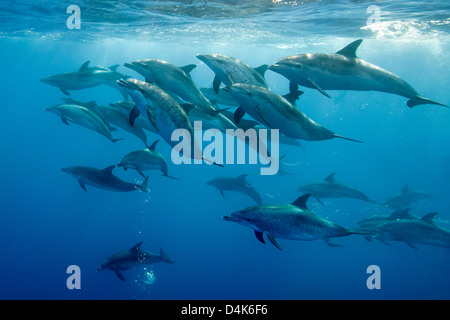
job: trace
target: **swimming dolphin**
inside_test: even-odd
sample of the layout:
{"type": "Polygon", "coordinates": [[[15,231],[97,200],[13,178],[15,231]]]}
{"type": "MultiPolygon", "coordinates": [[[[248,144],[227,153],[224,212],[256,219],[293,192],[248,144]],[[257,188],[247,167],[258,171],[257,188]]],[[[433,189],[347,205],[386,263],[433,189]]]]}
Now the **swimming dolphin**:
{"type": "Polygon", "coordinates": [[[290,89],[294,89],[299,85],[310,88],[316,89],[324,95],[330,97],[325,90],[339,90],[376,91],[384,92],[399,95],[408,98],[407,105],[411,108],[417,105],[424,104],[434,104],[449,107],[445,105],[422,97],[405,81],[396,75],[392,73],[361,59],[357,58],[356,52],[362,41],[361,39],[353,42],[341,50],[334,54],[317,53],[315,54],[304,54],[287,57],[278,60],[275,64],[268,67],[269,69],[286,77],[290,82],[290,89]]]}
{"type": "Polygon", "coordinates": [[[160,170],[164,176],[178,180],[178,179],[168,175],[168,168],[166,160],[164,156],[156,149],[156,144],[160,141],[157,140],[148,148],[131,152],[123,157],[117,167],[124,167],[124,170],[131,169],[135,170],[144,177],[146,177],[143,171],[150,170],[160,170]]]}
{"type": "Polygon", "coordinates": [[[215,178],[205,183],[208,185],[210,185],[218,189],[223,197],[225,198],[224,191],[232,191],[241,193],[246,195],[253,199],[259,206],[263,203],[261,197],[254,187],[247,182],[246,177],[249,175],[244,174],[237,177],[223,177],[215,178]]]}
{"type": "Polygon", "coordinates": [[[181,105],[185,111],[191,122],[193,126],[195,121],[202,121],[202,130],[215,129],[224,132],[228,129],[235,130],[239,128],[229,118],[221,113],[228,109],[207,110],[201,109],[190,103],[186,103],[181,105]]]}
{"type": "Polygon", "coordinates": [[[422,200],[435,198],[430,194],[414,189],[410,189],[407,183],[403,188],[400,193],[396,193],[386,198],[382,205],[398,210],[403,208],[408,207],[413,203],[422,200]]]}
{"type": "Polygon", "coordinates": [[[152,264],[158,262],[165,262],[170,264],[174,263],[164,252],[162,248],[160,250],[160,255],[155,254],[147,251],[141,250],[140,247],[143,242],[139,242],[139,243],[132,247],[131,249],[119,252],[114,254],[105,260],[97,271],[101,271],[108,270],[114,271],[119,279],[126,282],[124,275],[123,277],[122,271],[127,270],[133,267],[144,265],[152,264]]]}
{"type": "Polygon", "coordinates": [[[197,66],[193,64],[180,68],[172,64],[165,61],[152,59],[146,59],[144,60],[139,60],[129,63],[125,63],[124,66],[133,70],[144,76],[146,82],[154,84],[158,86],[164,90],[175,94],[184,100],[191,103],[204,110],[214,110],[214,108],[210,101],[206,98],[188,74],[197,66]]]}
{"type": "Polygon", "coordinates": [[[325,140],[336,138],[344,139],[356,142],[361,142],[334,133],[326,128],[318,124],[309,118],[295,106],[283,97],[266,88],[239,83],[225,88],[224,90],[231,93],[239,103],[240,107],[236,110],[235,115],[236,122],[237,124],[246,112],[254,119],[262,124],[274,129],[279,129],[279,132],[293,139],[300,139],[312,141],[325,140]]]}
{"type": "Polygon", "coordinates": [[[385,223],[390,222],[395,220],[410,219],[418,219],[409,213],[410,208],[405,208],[407,209],[398,210],[390,214],[377,214],[361,220],[357,222],[358,229],[371,230],[375,232],[379,226],[385,223]]]}
{"type": "Polygon", "coordinates": [[[69,122],[71,122],[86,128],[97,132],[109,139],[110,141],[115,142],[123,139],[114,139],[112,136],[109,123],[105,123],[96,113],[84,107],[78,105],[66,104],[60,104],[49,108],[45,108],[45,110],[53,113],[59,116],[64,124],[69,125],[69,122]]]}
{"type": "Polygon", "coordinates": [[[267,70],[268,65],[262,65],[255,69],[243,62],[233,57],[219,54],[198,54],[196,57],[210,67],[215,74],[215,77],[213,83],[213,89],[218,95],[220,83],[224,83],[227,87],[237,83],[241,83],[258,86],[268,89],[268,85],[264,78],[265,71],[267,70]]]}
{"type": "Polygon", "coordinates": [[[137,125],[131,126],[129,119],[126,115],[115,107],[107,106],[98,106],[98,108],[103,114],[106,118],[108,122],[134,135],[138,138],[143,142],[146,147],[147,145],[147,136],[143,129],[137,125]]]}
{"type": "Polygon", "coordinates": [[[383,224],[378,227],[376,235],[372,237],[387,244],[387,241],[391,240],[404,242],[413,248],[417,250],[414,244],[422,244],[446,248],[450,248],[450,230],[449,230],[437,225],[433,222],[433,218],[438,213],[434,212],[426,215],[419,219],[411,219],[395,220],[383,224]]]}
{"type": "Polygon", "coordinates": [[[200,89],[206,98],[214,105],[220,105],[232,107],[238,107],[238,103],[236,101],[233,97],[233,96],[221,89],[218,90],[218,93],[215,92],[214,88],[210,88],[202,87],[204,88],[200,88],[200,89]]]}
{"type": "Polygon", "coordinates": [[[112,174],[112,172],[116,165],[112,165],[102,170],[95,168],[83,166],[73,166],[65,168],[62,168],[62,171],[67,173],[71,175],[78,180],[80,185],[83,190],[87,191],[86,185],[90,185],[99,188],[111,191],[120,192],[129,192],[139,190],[146,192],[147,188],[148,177],[147,176],[141,185],[139,185],[124,181],[112,174]]]}
{"type": "Polygon", "coordinates": [[[86,61],[77,71],[64,73],[46,77],[40,80],[40,81],[59,88],[65,95],[70,95],[69,90],[78,90],[95,87],[104,84],[111,86],[119,90],[124,97],[124,99],[128,99],[125,93],[121,88],[117,86],[116,81],[120,79],[124,79],[129,77],[117,72],[118,65],[115,65],[108,68],[104,67],[89,67],[90,61],[86,61]]]}
{"type": "Polygon", "coordinates": [[[260,242],[265,243],[263,236],[264,233],[274,246],[282,250],[274,238],[309,241],[320,239],[324,239],[330,247],[338,246],[338,245],[330,243],[329,239],[335,237],[341,237],[348,236],[352,234],[365,234],[365,232],[355,231],[342,227],[319,216],[308,209],[306,203],[311,194],[307,194],[300,197],[291,204],[277,205],[258,205],[234,212],[229,216],[223,216],[224,221],[232,221],[253,229],[257,238],[260,242]]]}
{"type": "Polygon", "coordinates": [[[351,198],[374,203],[373,201],[360,191],[343,184],[335,180],[335,172],[328,176],[323,180],[307,183],[299,187],[298,190],[305,193],[309,193],[320,202],[324,198],[351,198]]]}
{"type": "Polygon", "coordinates": [[[144,117],[156,130],[159,135],[172,147],[178,146],[179,141],[172,141],[172,134],[177,129],[184,129],[189,133],[191,141],[191,146],[190,150],[183,150],[185,156],[192,159],[199,158],[198,160],[203,160],[213,163],[210,160],[203,158],[201,149],[195,138],[194,131],[188,116],[181,106],[167,93],[160,88],[152,84],[133,79],[127,80],[119,80],[118,83],[125,88],[135,103],[135,107],[131,110],[129,119],[132,126],[136,118],[140,115],[144,117]]]}

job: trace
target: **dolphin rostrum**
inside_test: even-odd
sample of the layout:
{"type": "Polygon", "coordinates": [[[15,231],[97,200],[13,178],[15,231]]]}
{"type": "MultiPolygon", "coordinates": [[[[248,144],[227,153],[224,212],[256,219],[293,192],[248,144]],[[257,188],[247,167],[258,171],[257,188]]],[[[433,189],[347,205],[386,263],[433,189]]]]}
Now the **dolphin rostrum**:
{"type": "Polygon", "coordinates": [[[421,97],[411,85],[396,75],[357,57],[356,52],[359,46],[362,42],[362,38],[353,42],[341,50],[334,54],[317,53],[313,54],[302,54],[283,58],[278,60],[275,64],[268,67],[269,69],[286,77],[290,82],[290,87],[292,91],[299,85],[310,88],[316,89],[324,95],[330,97],[326,90],[339,90],[376,91],[389,93],[399,95],[408,98],[407,105],[411,108],[417,105],[424,104],[430,104],[439,105],[447,107],[446,105],[421,97]]]}
{"type": "Polygon", "coordinates": [[[180,68],[172,64],[165,61],[152,59],[146,59],[144,60],[138,60],[130,63],[126,63],[123,65],[137,72],[145,77],[145,81],[156,85],[164,90],[172,93],[204,110],[214,110],[214,108],[210,101],[206,98],[188,74],[197,66],[193,64],[180,68]]]}
{"type": "Polygon", "coordinates": [[[247,182],[246,177],[249,175],[244,174],[237,177],[223,177],[215,178],[205,183],[208,185],[210,185],[218,189],[223,197],[225,198],[224,191],[231,191],[243,193],[253,199],[258,205],[262,205],[262,201],[261,197],[254,187],[247,182]]]}
{"type": "Polygon", "coordinates": [[[241,83],[269,88],[264,78],[265,71],[267,70],[268,65],[262,65],[255,69],[243,62],[233,57],[219,54],[198,54],[197,58],[202,61],[211,68],[215,75],[213,86],[214,91],[218,94],[220,84],[224,83],[227,87],[237,83],[241,83]]]}
{"type": "Polygon", "coordinates": [[[312,141],[325,140],[336,138],[344,139],[356,142],[361,142],[356,140],[344,137],[340,135],[336,134],[307,117],[304,113],[285,98],[267,89],[261,87],[239,83],[224,88],[224,90],[231,93],[239,103],[240,107],[236,110],[235,114],[236,124],[247,113],[260,123],[274,129],[279,129],[280,133],[294,139],[299,139],[312,141]]]}
{"type": "Polygon", "coordinates": [[[161,247],[159,255],[146,251],[140,249],[140,247],[143,242],[140,242],[134,246],[130,249],[116,253],[107,258],[97,270],[98,271],[110,270],[115,272],[117,276],[120,280],[125,281],[125,277],[123,276],[122,271],[127,270],[133,267],[151,264],[159,262],[165,262],[170,264],[174,263],[165,253],[161,247]]]}
{"type": "Polygon", "coordinates": [[[335,180],[335,172],[328,176],[323,180],[311,182],[300,186],[298,190],[302,192],[309,193],[320,202],[324,198],[351,198],[373,203],[375,202],[368,198],[365,194],[360,191],[343,184],[335,180]]]}
{"type": "Polygon", "coordinates": [[[62,171],[67,173],[71,175],[78,180],[80,185],[83,190],[87,191],[86,185],[90,185],[99,188],[111,191],[120,192],[129,192],[139,190],[146,192],[147,188],[148,177],[147,176],[141,185],[139,185],[124,181],[113,174],[112,172],[116,165],[112,165],[102,170],[96,168],[84,166],[73,166],[65,168],[62,168],[62,171]]]}
{"type": "Polygon", "coordinates": [[[229,216],[223,216],[224,220],[238,223],[249,228],[253,229],[257,238],[260,242],[265,243],[263,236],[264,233],[274,246],[282,250],[274,238],[309,241],[320,239],[324,239],[329,246],[333,247],[338,245],[330,243],[329,239],[335,237],[343,237],[355,234],[366,234],[365,232],[355,231],[342,227],[319,216],[308,209],[306,203],[311,194],[306,194],[296,199],[292,204],[276,205],[258,205],[234,212],[229,216]]]}
{"type": "Polygon", "coordinates": [[[417,250],[414,244],[421,244],[447,248],[450,248],[450,230],[449,230],[437,225],[433,222],[433,218],[438,213],[434,212],[426,215],[419,219],[410,219],[394,220],[380,225],[377,229],[376,235],[372,237],[384,243],[389,240],[405,242],[407,244],[411,247],[417,250]]]}
{"type": "Polygon", "coordinates": [[[109,123],[99,117],[99,115],[92,111],[84,107],[79,105],[67,104],[60,104],[52,107],[46,108],[45,111],[49,111],[59,116],[64,124],[69,125],[69,122],[71,122],[86,128],[97,132],[109,139],[110,141],[115,142],[123,139],[114,139],[112,136],[109,123]]]}
{"type": "Polygon", "coordinates": [[[40,81],[59,88],[65,95],[70,95],[69,90],[78,90],[95,87],[104,84],[111,86],[119,90],[124,97],[125,101],[127,99],[127,95],[121,88],[117,86],[116,81],[122,79],[129,77],[117,72],[118,65],[115,65],[108,68],[104,67],[89,67],[90,61],[86,61],[77,71],[64,73],[46,77],[40,80],[40,81]]]}
{"type": "Polygon", "coordinates": [[[168,175],[168,168],[166,160],[164,156],[156,149],[156,145],[159,140],[156,140],[149,148],[135,151],[131,152],[123,157],[117,167],[124,167],[124,170],[131,169],[135,170],[144,177],[146,177],[143,171],[150,170],[160,170],[164,176],[178,180],[178,179],[168,175]]]}

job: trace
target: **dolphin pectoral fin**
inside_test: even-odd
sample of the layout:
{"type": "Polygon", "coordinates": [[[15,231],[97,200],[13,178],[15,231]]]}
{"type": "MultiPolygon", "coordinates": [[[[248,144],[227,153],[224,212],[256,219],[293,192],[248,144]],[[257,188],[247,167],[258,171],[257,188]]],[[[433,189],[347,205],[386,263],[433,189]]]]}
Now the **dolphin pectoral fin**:
{"type": "Polygon", "coordinates": [[[255,110],[258,114],[268,126],[272,129],[274,129],[274,128],[268,121],[262,113],[258,107],[255,107],[255,110]]]}
{"type": "Polygon", "coordinates": [[[223,190],[223,189],[218,190],[221,192],[219,193],[223,196],[222,197],[226,198],[225,197],[223,190]]]}
{"type": "Polygon", "coordinates": [[[66,89],[62,88],[59,89],[66,95],[70,96],[70,94],[66,89]]]}
{"type": "Polygon", "coordinates": [[[331,243],[329,239],[327,238],[323,240],[327,243],[327,245],[330,247],[342,247],[342,246],[337,244],[331,243]]]}
{"type": "Polygon", "coordinates": [[[254,230],[256,231],[254,231],[256,237],[261,243],[266,244],[266,243],[263,237],[263,233],[259,231],[254,230]]]}
{"type": "Polygon", "coordinates": [[[136,119],[139,115],[140,113],[137,107],[138,106],[134,106],[131,110],[129,116],[129,121],[131,126],[134,126],[134,123],[136,119]]]}
{"type": "Polygon", "coordinates": [[[407,105],[409,108],[413,108],[415,106],[423,104],[430,104],[443,106],[447,108],[450,108],[450,107],[446,105],[429,99],[418,96],[417,97],[411,98],[411,99],[407,101],[407,105]]]}
{"type": "Polygon", "coordinates": [[[269,239],[272,244],[280,250],[282,251],[283,249],[279,246],[274,237],[270,234],[266,233],[267,238],[269,239]]]}
{"type": "Polygon", "coordinates": [[[416,250],[417,250],[419,249],[412,244],[412,243],[405,241],[406,244],[412,248],[416,250]]]}
{"type": "Polygon", "coordinates": [[[61,118],[62,122],[66,125],[69,125],[69,123],[66,118],[62,117],[61,118]]]}
{"type": "Polygon", "coordinates": [[[213,81],[213,88],[216,94],[220,93],[219,92],[219,89],[221,82],[220,78],[217,76],[216,75],[213,81]]]}
{"type": "Polygon", "coordinates": [[[147,110],[147,114],[149,119],[153,126],[156,130],[157,131],[159,132],[159,129],[156,123],[156,120],[152,112],[148,109],[147,110]]]}
{"type": "Polygon", "coordinates": [[[314,81],[312,79],[308,78],[307,80],[309,81],[311,85],[321,93],[327,97],[330,98],[332,97],[325,91],[314,81]]]}
{"type": "Polygon", "coordinates": [[[236,125],[238,125],[241,119],[245,114],[245,112],[243,108],[242,107],[238,107],[235,111],[234,116],[234,123],[235,121],[236,125]]]}
{"type": "Polygon", "coordinates": [[[144,172],[138,169],[136,171],[144,178],[146,178],[146,175],[143,173],[144,172]]]}
{"type": "Polygon", "coordinates": [[[79,181],[79,184],[83,190],[87,192],[87,190],[85,184],[81,181],[79,179],[78,183],[79,181]]]}
{"type": "Polygon", "coordinates": [[[116,274],[119,279],[123,281],[127,281],[126,280],[123,275],[120,271],[115,271],[116,274]]]}

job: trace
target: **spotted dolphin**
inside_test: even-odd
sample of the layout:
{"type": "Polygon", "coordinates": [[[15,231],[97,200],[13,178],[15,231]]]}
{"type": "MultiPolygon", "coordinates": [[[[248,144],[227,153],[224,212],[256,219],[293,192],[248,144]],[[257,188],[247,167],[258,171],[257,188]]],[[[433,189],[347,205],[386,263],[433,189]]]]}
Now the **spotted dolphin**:
{"type": "Polygon", "coordinates": [[[353,42],[341,50],[334,54],[319,53],[311,54],[302,54],[283,58],[278,60],[275,64],[268,67],[269,69],[286,77],[290,82],[291,91],[299,85],[310,88],[316,89],[324,95],[330,97],[326,90],[345,90],[368,91],[376,91],[399,95],[408,98],[407,106],[411,108],[417,105],[424,104],[433,104],[448,107],[444,104],[421,97],[412,86],[398,76],[377,66],[358,58],[355,53],[363,40],[360,39],[353,42]]]}
{"type": "Polygon", "coordinates": [[[395,193],[387,197],[382,203],[382,205],[398,210],[404,208],[409,207],[412,203],[423,200],[435,198],[430,194],[422,191],[409,188],[409,184],[406,184],[399,193],[395,193]]]}
{"type": "Polygon", "coordinates": [[[355,234],[365,234],[365,232],[351,230],[336,224],[317,215],[307,208],[306,203],[311,194],[307,194],[300,197],[291,204],[273,205],[260,205],[246,208],[232,213],[231,216],[223,216],[223,220],[234,222],[253,229],[257,238],[260,242],[265,243],[263,236],[265,234],[274,246],[282,250],[274,238],[279,238],[293,240],[310,241],[320,239],[325,240],[329,246],[340,246],[335,244],[330,243],[329,239],[335,237],[343,237],[355,234]]]}
{"type": "Polygon", "coordinates": [[[102,170],[96,168],[84,166],[73,166],[65,168],[62,168],[62,171],[67,173],[77,179],[80,185],[83,190],[87,191],[86,185],[90,185],[99,188],[111,191],[120,192],[129,192],[139,190],[146,192],[147,190],[148,177],[147,176],[141,185],[139,185],[124,181],[113,174],[112,172],[116,165],[112,165],[102,170]]]}
{"type": "Polygon", "coordinates": [[[369,197],[360,191],[341,183],[335,179],[335,172],[328,176],[323,180],[310,182],[303,185],[299,187],[299,191],[306,193],[309,193],[320,202],[324,198],[351,198],[374,203],[369,197]]]}
{"type": "Polygon", "coordinates": [[[213,86],[214,91],[218,94],[220,84],[224,83],[227,87],[237,83],[241,83],[269,88],[267,83],[264,78],[265,71],[267,70],[268,65],[262,65],[256,69],[252,68],[244,62],[232,57],[220,54],[198,54],[197,58],[202,61],[211,68],[215,75],[213,86]]]}
{"type": "Polygon", "coordinates": [[[189,72],[197,66],[193,64],[189,65],[180,68],[166,61],[151,59],[146,59],[144,60],[138,60],[130,63],[126,63],[123,65],[137,72],[145,77],[146,82],[152,83],[178,96],[182,99],[193,104],[202,109],[207,110],[214,110],[214,108],[210,101],[204,96],[202,92],[193,81],[189,72]]]}
{"type": "Polygon", "coordinates": [[[126,101],[128,95],[121,88],[116,85],[116,80],[128,78],[129,77],[118,72],[117,71],[118,64],[108,68],[104,67],[89,67],[90,61],[86,61],[77,71],[54,75],[43,78],[40,81],[59,88],[65,95],[70,95],[69,90],[78,90],[90,88],[105,84],[118,89],[126,101]]]}
{"type": "Polygon", "coordinates": [[[143,242],[140,242],[128,250],[121,251],[114,254],[107,258],[97,270],[98,271],[110,270],[115,272],[118,278],[123,281],[126,281],[125,277],[123,276],[122,271],[135,267],[142,265],[147,265],[159,262],[165,262],[170,264],[175,263],[165,253],[161,247],[159,255],[146,251],[142,250],[140,247],[143,242]]]}
{"type": "Polygon", "coordinates": [[[219,177],[206,182],[207,185],[210,185],[218,189],[223,197],[225,198],[224,191],[229,191],[238,192],[244,194],[248,196],[256,202],[256,204],[260,205],[263,203],[260,195],[256,189],[250,184],[246,181],[247,174],[245,174],[235,177],[219,177]]]}
{"type": "Polygon", "coordinates": [[[64,124],[69,125],[69,123],[73,123],[97,132],[109,139],[110,141],[115,142],[123,139],[116,139],[112,136],[109,123],[105,121],[101,118],[94,112],[86,108],[79,105],[65,104],[61,104],[50,107],[44,109],[59,116],[64,124]]]}
{"type": "Polygon", "coordinates": [[[320,125],[306,116],[303,112],[284,97],[277,94],[268,89],[256,86],[239,83],[227,87],[223,90],[230,92],[240,104],[240,108],[236,109],[235,116],[237,124],[246,112],[254,119],[262,124],[274,129],[279,129],[280,133],[294,139],[299,139],[312,141],[325,140],[336,138],[344,139],[356,142],[360,141],[344,137],[335,133],[320,125]]]}

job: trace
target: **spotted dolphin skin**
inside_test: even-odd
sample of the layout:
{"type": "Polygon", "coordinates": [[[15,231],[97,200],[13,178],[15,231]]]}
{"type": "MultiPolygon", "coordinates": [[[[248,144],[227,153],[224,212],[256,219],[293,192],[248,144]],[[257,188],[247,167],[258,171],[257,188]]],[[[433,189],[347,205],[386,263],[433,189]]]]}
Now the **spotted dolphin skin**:
{"type": "Polygon", "coordinates": [[[269,88],[267,83],[264,78],[265,71],[267,70],[268,65],[263,65],[255,69],[243,62],[233,57],[219,54],[198,54],[197,58],[202,61],[211,68],[215,75],[213,86],[214,91],[218,94],[220,84],[224,83],[227,87],[237,83],[241,83],[269,88]]]}
{"type": "Polygon", "coordinates": [[[360,39],[353,42],[341,50],[334,54],[317,53],[313,54],[304,54],[286,57],[279,60],[273,65],[269,66],[269,69],[286,77],[290,82],[290,89],[294,89],[299,85],[310,88],[316,89],[324,95],[330,97],[326,90],[345,90],[368,91],[377,91],[399,95],[408,98],[407,105],[411,108],[417,105],[426,104],[433,104],[448,107],[444,104],[421,97],[413,87],[404,80],[392,73],[361,59],[357,58],[356,51],[363,40],[360,39]]]}
{"type": "Polygon", "coordinates": [[[263,204],[261,197],[255,188],[247,182],[246,177],[249,175],[244,174],[237,177],[223,177],[215,178],[205,183],[208,185],[210,185],[218,189],[223,197],[225,198],[224,191],[229,191],[238,192],[246,195],[251,198],[259,205],[263,204]]]}
{"type": "Polygon", "coordinates": [[[263,237],[264,233],[274,246],[282,250],[274,238],[307,241],[321,239],[325,240],[329,246],[339,246],[329,242],[329,239],[335,237],[343,237],[355,234],[366,234],[365,232],[349,230],[323,218],[315,214],[307,208],[306,203],[311,194],[307,194],[300,197],[291,204],[275,205],[258,205],[234,212],[229,216],[223,216],[223,220],[234,222],[253,229],[257,238],[260,242],[265,243],[263,237]]]}
{"type": "Polygon", "coordinates": [[[115,176],[112,172],[115,167],[115,165],[106,168],[102,170],[96,168],[84,166],[71,166],[73,167],[62,168],[62,171],[67,173],[71,175],[78,180],[80,185],[83,190],[87,191],[86,185],[90,185],[99,188],[111,191],[120,192],[129,192],[139,190],[146,192],[147,188],[148,177],[147,176],[141,185],[139,185],[125,181],[115,176]]]}
{"type": "Polygon", "coordinates": [[[143,242],[139,242],[139,243],[132,247],[131,249],[122,251],[114,254],[107,258],[97,270],[98,271],[110,270],[115,272],[118,278],[123,281],[126,281],[124,275],[123,277],[122,271],[127,270],[134,267],[142,265],[147,265],[159,262],[165,262],[170,264],[175,263],[165,253],[161,247],[159,255],[147,251],[141,250],[140,246],[141,246],[143,242]]]}
{"type": "Polygon", "coordinates": [[[104,84],[118,89],[126,101],[128,97],[125,91],[117,85],[116,80],[123,79],[129,77],[117,72],[117,67],[120,65],[115,65],[108,68],[104,67],[89,67],[90,61],[86,61],[77,71],[54,75],[43,78],[40,81],[59,88],[65,95],[70,95],[69,90],[78,90],[95,87],[104,84]]]}

